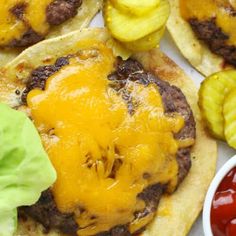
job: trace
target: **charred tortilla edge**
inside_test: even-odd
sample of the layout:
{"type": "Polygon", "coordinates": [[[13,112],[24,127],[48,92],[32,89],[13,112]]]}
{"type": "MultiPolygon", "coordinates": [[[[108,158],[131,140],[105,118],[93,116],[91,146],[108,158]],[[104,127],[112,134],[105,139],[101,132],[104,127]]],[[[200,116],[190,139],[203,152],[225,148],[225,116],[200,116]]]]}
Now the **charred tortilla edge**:
{"type": "MultiPolygon", "coordinates": [[[[145,236],[173,236],[183,236],[187,234],[202,208],[204,198],[209,185],[214,175],[216,167],[217,147],[216,142],[208,136],[204,129],[197,103],[197,89],[191,79],[187,77],[181,69],[158,49],[155,49],[148,52],[138,54],[134,56],[145,68],[162,79],[180,88],[186,96],[187,100],[191,107],[197,124],[197,132],[196,143],[193,148],[192,153],[192,167],[188,175],[178,189],[173,195],[162,197],[155,220],[149,225],[143,234],[145,236]]],[[[53,62],[59,57],[74,53],[83,48],[93,48],[94,40],[105,43],[109,42],[110,38],[106,30],[97,28],[98,29],[86,29],[40,43],[28,49],[20,55],[13,61],[1,69],[2,77],[9,78],[7,82],[12,84],[8,91],[4,90],[4,86],[0,84],[0,101],[5,102],[12,106],[17,104],[18,98],[15,92],[16,87],[22,86],[22,79],[27,77],[33,69],[41,65],[48,64],[48,61],[53,62]]],[[[60,236],[53,231],[48,234],[44,234],[41,226],[32,221],[21,221],[16,236],[25,236],[29,235],[34,236],[60,236]]]]}

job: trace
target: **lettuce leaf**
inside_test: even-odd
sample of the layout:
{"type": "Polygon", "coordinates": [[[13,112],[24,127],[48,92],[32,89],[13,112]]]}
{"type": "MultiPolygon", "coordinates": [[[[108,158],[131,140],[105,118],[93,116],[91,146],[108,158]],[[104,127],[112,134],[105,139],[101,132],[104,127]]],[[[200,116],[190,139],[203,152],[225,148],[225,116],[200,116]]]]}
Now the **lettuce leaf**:
{"type": "Polygon", "coordinates": [[[15,217],[13,213],[18,206],[32,205],[39,199],[41,192],[48,188],[56,179],[56,173],[42,145],[40,137],[34,125],[28,117],[22,112],[14,110],[3,104],[0,104],[0,185],[0,236],[4,234],[6,236],[2,230],[3,228],[1,224],[6,225],[5,228],[17,225],[12,223],[15,217]]]}
{"type": "Polygon", "coordinates": [[[15,231],[17,224],[17,211],[15,208],[14,210],[5,212],[2,212],[0,215],[0,236],[12,236],[15,231]]]}

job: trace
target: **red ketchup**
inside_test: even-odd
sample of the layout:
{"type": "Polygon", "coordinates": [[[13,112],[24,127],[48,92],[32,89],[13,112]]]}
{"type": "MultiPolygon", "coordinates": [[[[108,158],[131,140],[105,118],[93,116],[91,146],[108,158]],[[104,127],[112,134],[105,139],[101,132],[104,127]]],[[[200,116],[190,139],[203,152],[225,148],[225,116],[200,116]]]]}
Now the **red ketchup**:
{"type": "Polygon", "coordinates": [[[226,175],[220,184],[214,196],[212,204],[211,213],[211,223],[212,231],[214,236],[236,236],[236,167],[235,167],[226,175]]]}

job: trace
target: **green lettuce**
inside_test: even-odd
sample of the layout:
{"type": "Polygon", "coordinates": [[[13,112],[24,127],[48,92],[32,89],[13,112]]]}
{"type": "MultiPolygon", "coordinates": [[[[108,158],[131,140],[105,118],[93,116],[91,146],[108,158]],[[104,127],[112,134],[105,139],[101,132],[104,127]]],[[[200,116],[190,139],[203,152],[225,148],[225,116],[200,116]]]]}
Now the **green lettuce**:
{"type": "Polygon", "coordinates": [[[16,209],[9,211],[1,212],[0,217],[0,236],[12,236],[14,234],[17,224],[17,209],[16,209]]]}
{"type": "Polygon", "coordinates": [[[51,186],[56,179],[56,173],[42,145],[40,137],[34,125],[26,115],[22,112],[17,111],[10,108],[6,105],[0,103],[0,183],[0,236],[9,236],[13,234],[17,224],[16,209],[20,206],[32,205],[39,199],[41,192],[51,186]]]}

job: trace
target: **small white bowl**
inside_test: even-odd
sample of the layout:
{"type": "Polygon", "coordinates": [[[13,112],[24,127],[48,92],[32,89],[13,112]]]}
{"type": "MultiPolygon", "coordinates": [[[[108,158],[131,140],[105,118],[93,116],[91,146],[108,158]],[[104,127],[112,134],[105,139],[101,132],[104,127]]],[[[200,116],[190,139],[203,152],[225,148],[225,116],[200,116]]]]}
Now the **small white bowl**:
{"type": "Polygon", "coordinates": [[[211,209],[213,198],[218,187],[221,182],[228,172],[233,169],[236,165],[236,155],[235,155],[226,162],[217,173],[212,182],[211,183],[206,196],[203,209],[203,227],[205,236],[213,236],[212,230],[211,227],[211,223],[210,219],[211,209]]]}

